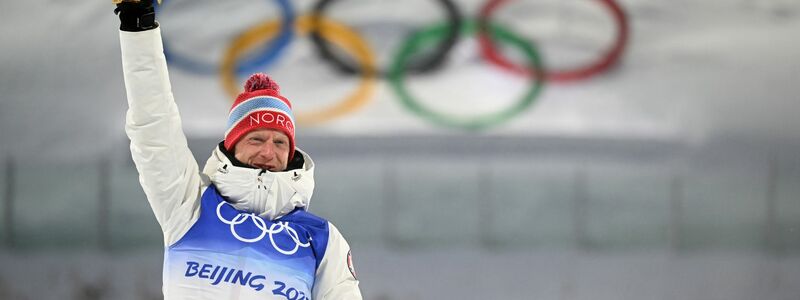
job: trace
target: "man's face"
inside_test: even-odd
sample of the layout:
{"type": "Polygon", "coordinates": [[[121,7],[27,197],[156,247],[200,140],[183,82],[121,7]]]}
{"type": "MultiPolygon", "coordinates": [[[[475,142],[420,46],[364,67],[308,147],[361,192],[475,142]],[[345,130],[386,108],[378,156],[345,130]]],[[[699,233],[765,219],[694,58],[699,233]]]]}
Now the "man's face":
{"type": "Polygon", "coordinates": [[[290,143],[289,137],[280,131],[272,129],[257,129],[248,133],[234,145],[234,156],[241,162],[254,167],[274,172],[284,171],[287,167],[289,153],[290,143]]]}

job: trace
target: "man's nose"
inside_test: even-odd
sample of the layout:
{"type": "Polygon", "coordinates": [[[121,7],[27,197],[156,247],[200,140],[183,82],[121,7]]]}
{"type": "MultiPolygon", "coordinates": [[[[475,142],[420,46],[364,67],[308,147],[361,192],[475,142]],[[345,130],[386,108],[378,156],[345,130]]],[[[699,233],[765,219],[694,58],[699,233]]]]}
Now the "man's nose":
{"type": "Polygon", "coordinates": [[[272,154],[274,154],[274,146],[271,142],[267,141],[269,142],[265,143],[260,147],[259,152],[260,155],[265,156],[271,158],[272,154]]]}

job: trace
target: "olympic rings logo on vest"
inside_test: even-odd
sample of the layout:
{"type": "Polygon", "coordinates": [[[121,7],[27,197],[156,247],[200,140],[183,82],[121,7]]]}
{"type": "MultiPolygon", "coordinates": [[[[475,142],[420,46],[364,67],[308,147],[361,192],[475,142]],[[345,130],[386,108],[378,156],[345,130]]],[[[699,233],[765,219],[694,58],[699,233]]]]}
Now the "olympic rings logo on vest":
{"type": "Polygon", "coordinates": [[[230,205],[223,201],[219,203],[216,209],[217,217],[221,222],[230,226],[230,232],[237,240],[248,243],[254,243],[263,240],[265,236],[269,235],[269,239],[275,250],[285,255],[292,255],[296,253],[300,247],[306,248],[310,246],[310,242],[303,243],[300,238],[296,230],[290,227],[287,222],[276,222],[272,224],[267,229],[266,221],[252,213],[238,213],[236,216],[229,220],[222,216],[221,209],[224,205],[230,205]],[[252,224],[261,231],[259,234],[253,237],[243,237],[237,231],[236,226],[244,223],[249,220],[252,220],[252,224]],[[294,243],[294,246],[288,250],[281,248],[275,240],[275,235],[285,232],[294,243]]]}
{"type": "MultiPolygon", "coordinates": [[[[218,74],[224,89],[232,100],[241,90],[240,77],[256,71],[266,71],[284,56],[288,45],[299,37],[306,36],[311,40],[319,58],[343,76],[357,76],[358,82],[354,89],[342,98],[329,104],[317,106],[310,110],[295,109],[297,125],[318,125],[360,111],[375,97],[376,86],[383,81],[387,83],[395,98],[405,110],[426,121],[444,127],[469,130],[481,130],[505,123],[532,107],[541,94],[545,83],[573,83],[592,78],[608,71],[620,61],[628,42],[629,24],[623,8],[614,0],[571,0],[579,6],[591,6],[595,17],[600,14],[611,28],[602,34],[609,41],[596,49],[585,50],[595,54],[588,59],[557,66],[551,61],[555,55],[545,56],[540,51],[541,39],[525,37],[498,21],[507,23],[509,16],[498,17],[498,10],[524,11],[509,4],[514,3],[537,2],[532,0],[479,0],[479,8],[475,17],[467,17],[462,14],[464,4],[450,0],[429,0],[431,11],[437,11],[446,18],[440,23],[423,25],[413,29],[393,52],[389,63],[379,64],[374,44],[367,41],[363,33],[348,26],[345,21],[352,23],[350,18],[335,18],[331,13],[342,0],[317,0],[307,14],[297,14],[290,0],[272,0],[280,10],[281,18],[264,20],[243,30],[230,40],[219,42],[228,44],[218,64],[190,59],[188,55],[173,50],[169,38],[165,36],[165,51],[169,65],[200,74],[218,74]],[[505,101],[502,109],[491,110],[484,107],[471,106],[475,113],[466,116],[454,114],[448,109],[430,104],[436,100],[424,100],[410,89],[407,78],[413,75],[445,72],[454,68],[451,63],[452,49],[466,37],[473,37],[479,47],[474,49],[483,62],[504,72],[525,78],[526,89],[513,101],[505,101]],[[509,55],[507,49],[518,55],[509,55]]],[[[570,1],[550,1],[538,6],[539,10],[558,10],[557,15],[564,14],[563,3],[570,1]]],[[[395,12],[375,9],[361,15],[391,14],[395,12]]],[[[502,102],[490,98],[480,103],[502,102]]],[[[533,19],[527,14],[516,19],[533,19]]],[[[347,9],[359,9],[359,5],[350,5],[347,9]]],[[[162,6],[178,0],[165,0],[162,6]]],[[[482,93],[473,97],[488,97],[482,93]]],[[[169,18],[167,14],[158,18],[169,18]]]]}

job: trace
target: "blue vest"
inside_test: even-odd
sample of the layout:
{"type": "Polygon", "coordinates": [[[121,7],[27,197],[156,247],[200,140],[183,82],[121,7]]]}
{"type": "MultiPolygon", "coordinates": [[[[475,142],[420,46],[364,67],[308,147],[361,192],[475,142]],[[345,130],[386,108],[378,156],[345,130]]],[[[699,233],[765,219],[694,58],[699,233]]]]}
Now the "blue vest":
{"type": "Polygon", "coordinates": [[[328,239],[328,222],[301,209],[297,209],[274,221],[264,219],[254,214],[236,210],[222,198],[214,185],[210,185],[202,195],[198,220],[180,240],[166,248],[163,273],[165,299],[280,299],[303,300],[311,299],[316,270],[325,253],[328,239]]]}

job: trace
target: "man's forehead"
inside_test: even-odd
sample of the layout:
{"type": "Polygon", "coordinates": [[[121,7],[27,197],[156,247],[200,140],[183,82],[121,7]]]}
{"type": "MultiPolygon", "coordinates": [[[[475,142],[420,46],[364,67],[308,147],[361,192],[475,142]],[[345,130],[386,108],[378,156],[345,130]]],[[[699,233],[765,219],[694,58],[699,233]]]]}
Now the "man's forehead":
{"type": "Polygon", "coordinates": [[[273,136],[288,138],[288,136],[284,133],[282,131],[270,128],[258,128],[260,129],[255,129],[251,131],[246,135],[249,136],[264,136],[275,135],[273,136]]]}

